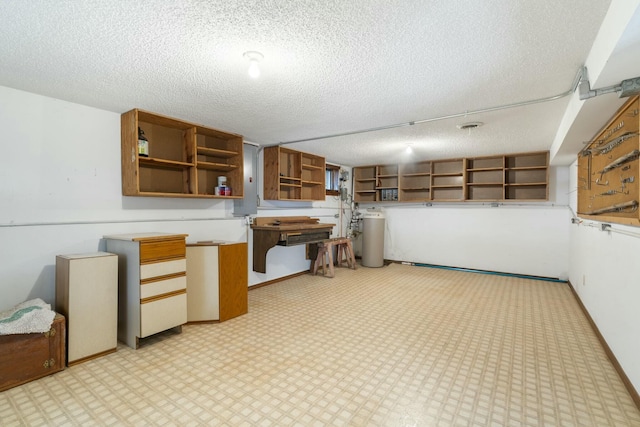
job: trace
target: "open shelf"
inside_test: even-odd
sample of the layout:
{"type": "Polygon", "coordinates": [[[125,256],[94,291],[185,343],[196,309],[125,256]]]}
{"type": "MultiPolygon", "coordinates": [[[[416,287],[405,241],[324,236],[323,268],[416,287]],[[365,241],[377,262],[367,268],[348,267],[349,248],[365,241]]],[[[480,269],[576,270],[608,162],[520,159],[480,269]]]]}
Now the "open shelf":
{"type": "Polygon", "coordinates": [[[499,182],[488,182],[484,183],[467,183],[467,186],[471,187],[476,186],[503,186],[503,183],[499,182]]]}
{"type": "Polygon", "coordinates": [[[236,165],[223,164],[198,161],[197,165],[198,167],[199,168],[212,170],[227,171],[231,171],[238,168],[238,166],[236,165]]]}
{"type": "Polygon", "coordinates": [[[501,183],[494,184],[485,183],[481,184],[470,184],[467,189],[468,192],[467,197],[468,200],[488,200],[495,201],[504,200],[504,185],[501,183]]]}
{"type": "Polygon", "coordinates": [[[493,157],[468,158],[466,167],[468,171],[500,170],[504,169],[504,156],[495,156],[493,157]]]}
{"type": "Polygon", "coordinates": [[[462,175],[464,170],[463,163],[464,163],[463,159],[456,159],[454,160],[441,160],[432,162],[432,175],[462,175]]]}
{"type": "Polygon", "coordinates": [[[302,168],[304,169],[317,170],[323,170],[323,168],[319,166],[312,165],[306,164],[302,164],[302,168]]]}
{"type": "Polygon", "coordinates": [[[506,156],[505,161],[506,162],[505,167],[507,169],[511,169],[516,168],[520,169],[537,168],[546,168],[548,164],[548,152],[541,152],[539,153],[528,153],[516,155],[512,155],[506,156]]]}
{"type": "Polygon", "coordinates": [[[547,200],[547,184],[534,184],[520,185],[514,184],[516,185],[509,185],[505,187],[505,199],[510,200],[547,200]]]}
{"type": "Polygon", "coordinates": [[[180,170],[194,166],[194,164],[192,163],[181,162],[168,160],[153,158],[144,157],[140,157],[139,160],[141,166],[148,167],[160,168],[175,169],[180,169],[180,170]]]}
{"type": "Polygon", "coordinates": [[[197,146],[197,153],[203,155],[211,157],[228,158],[236,157],[239,153],[235,151],[231,151],[197,146]]]}

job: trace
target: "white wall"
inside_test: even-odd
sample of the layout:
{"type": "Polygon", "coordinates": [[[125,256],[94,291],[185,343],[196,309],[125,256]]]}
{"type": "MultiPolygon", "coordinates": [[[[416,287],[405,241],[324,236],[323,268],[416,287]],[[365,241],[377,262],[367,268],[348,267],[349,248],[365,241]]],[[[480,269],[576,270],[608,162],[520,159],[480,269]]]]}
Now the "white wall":
{"type": "MultiPolygon", "coordinates": [[[[596,325],[636,390],[640,391],[640,319],[640,287],[637,282],[640,275],[640,265],[633,257],[640,249],[640,230],[636,227],[613,225],[610,232],[599,230],[600,223],[593,221],[585,221],[578,225],[571,225],[569,232],[569,279],[596,325]]],[[[640,0],[613,0],[586,61],[592,89],[604,87],[638,75],[638,23],[640,19],[640,0]]],[[[606,95],[580,102],[577,91],[572,97],[556,136],[551,152],[556,161],[574,161],[577,152],[584,147],[583,142],[590,140],[611,115],[625,100],[613,95],[606,95]]],[[[570,168],[571,207],[577,211],[577,161],[570,168]]]]}
{"type": "MultiPolygon", "coordinates": [[[[320,219],[321,223],[336,224],[332,231],[332,237],[344,235],[341,231],[339,201],[331,197],[327,197],[327,201],[310,203],[302,202],[289,202],[263,201],[259,207],[257,216],[264,217],[293,216],[309,216],[320,219]]],[[[250,286],[307,270],[310,266],[310,261],[306,259],[305,245],[297,245],[289,247],[275,246],[267,252],[266,273],[255,272],[250,268],[249,280],[250,286]]],[[[253,244],[253,236],[250,232],[249,240],[251,249],[253,244]]],[[[252,253],[250,259],[252,263],[252,253]]]]}
{"type": "MultiPolygon", "coordinates": [[[[53,304],[55,288],[55,255],[92,252],[104,249],[100,239],[107,234],[154,231],[190,234],[186,241],[208,240],[251,241],[251,233],[243,218],[232,218],[233,204],[232,200],[134,197],[121,196],[120,141],[120,114],[88,107],[0,86],[0,260],[0,311],[28,299],[38,297],[53,304]]],[[[269,251],[267,259],[267,274],[253,273],[251,249],[249,253],[249,285],[307,270],[310,262],[304,258],[304,245],[290,248],[276,247],[269,251]]],[[[332,197],[325,202],[311,205],[264,203],[259,212],[260,216],[291,215],[323,215],[323,222],[339,222],[339,202],[332,197]],[[300,210],[312,206],[313,210],[300,210]]]]}
{"type": "MultiPolygon", "coordinates": [[[[52,304],[54,297],[55,255],[103,250],[100,238],[106,234],[153,231],[188,233],[190,241],[213,239],[251,242],[251,234],[243,219],[231,218],[233,201],[125,197],[121,195],[120,160],[120,115],[0,86],[0,270],[0,311],[30,298],[41,297],[52,304]]],[[[571,225],[567,204],[569,187],[575,189],[576,171],[572,168],[551,168],[551,199],[549,203],[505,205],[496,208],[475,204],[420,206],[384,206],[388,218],[385,258],[562,278],[568,276],[635,387],[640,390],[640,367],[637,356],[640,352],[640,314],[637,309],[640,293],[636,278],[640,276],[640,264],[631,261],[631,254],[640,249],[640,240],[636,237],[602,232],[592,227],[571,225]]],[[[343,228],[347,221],[338,199],[328,198],[326,202],[307,204],[261,202],[258,216],[299,215],[319,216],[323,222],[334,222],[343,228]]],[[[267,255],[267,274],[251,272],[251,250],[249,280],[251,285],[306,270],[309,264],[304,258],[304,246],[272,248],[267,255]]],[[[636,232],[634,228],[614,226],[618,230],[636,232]]]]}
{"type": "Polygon", "coordinates": [[[531,203],[502,203],[497,207],[492,207],[490,203],[470,203],[445,204],[435,203],[431,206],[419,205],[387,204],[382,209],[386,217],[385,244],[385,259],[459,267],[567,279],[568,273],[569,223],[571,215],[568,205],[568,167],[551,167],[550,172],[550,201],[531,203]]]}
{"type": "MultiPolygon", "coordinates": [[[[640,313],[639,306],[640,298],[640,264],[635,259],[635,255],[640,252],[640,232],[638,228],[612,224],[612,231],[601,231],[599,221],[585,221],[578,225],[572,225],[570,229],[570,250],[569,279],[592,318],[636,390],[640,390],[640,313]]],[[[571,188],[577,188],[577,162],[571,166],[571,188]]],[[[577,197],[573,197],[571,202],[575,211],[577,203],[577,197]]]]}

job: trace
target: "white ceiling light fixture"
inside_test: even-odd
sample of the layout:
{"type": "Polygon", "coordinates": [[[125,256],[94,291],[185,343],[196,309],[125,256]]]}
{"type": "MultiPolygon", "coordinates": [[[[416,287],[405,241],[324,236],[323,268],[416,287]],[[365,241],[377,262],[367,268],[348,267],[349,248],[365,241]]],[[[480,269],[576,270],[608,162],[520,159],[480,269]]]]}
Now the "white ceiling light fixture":
{"type": "Polygon", "coordinates": [[[412,145],[411,143],[408,143],[406,147],[405,153],[409,155],[413,154],[413,150],[412,145]]]}
{"type": "Polygon", "coordinates": [[[255,79],[259,77],[261,73],[258,63],[265,57],[260,52],[254,51],[248,51],[243,54],[245,58],[249,59],[250,64],[249,65],[248,72],[249,76],[255,79]]]}

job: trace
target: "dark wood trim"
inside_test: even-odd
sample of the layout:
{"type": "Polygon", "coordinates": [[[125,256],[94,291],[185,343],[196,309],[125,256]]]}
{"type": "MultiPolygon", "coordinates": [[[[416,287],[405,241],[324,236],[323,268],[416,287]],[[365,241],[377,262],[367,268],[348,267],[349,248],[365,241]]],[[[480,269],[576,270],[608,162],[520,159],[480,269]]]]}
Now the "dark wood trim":
{"type": "Polygon", "coordinates": [[[189,321],[185,324],[187,325],[191,325],[208,324],[214,324],[221,323],[220,320],[201,320],[199,321],[189,321]]]}
{"type": "Polygon", "coordinates": [[[268,281],[263,282],[255,285],[249,286],[248,290],[253,290],[262,287],[270,285],[286,280],[297,277],[302,275],[309,274],[309,270],[305,270],[300,272],[285,276],[275,279],[268,281]]]}
{"type": "Polygon", "coordinates": [[[72,361],[67,363],[67,366],[71,367],[72,366],[91,360],[116,352],[117,351],[117,347],[104,351],[72,361]]]}
{"type": "Polygon", "coordinates": [[[570,281],[566,282],[569,286],[580,307],[596,335],[609,359],[617,372],[635,404],[640,410],[640,396],[629,379],[609,346],[581,300],[570,281]]]}
{"type": "Polygon", "coordinates": [[[162,294],[144,298],[140,300],[140,304],[144,304],[156,301],[163,299],[174,297],[182,294],[186,294],[186,288],[162,294]]]}
{"type": "Polygon", "coordinates": [[[182,277],[186,277],[186,271],[182,271],[184,272],[173,273],[161,276],[157,276],[148,278],[146,279],[142,279],[140,282],[141,285],[143,285],[151,283],[155,283],[161,281],[177,278],[182,277]]]}

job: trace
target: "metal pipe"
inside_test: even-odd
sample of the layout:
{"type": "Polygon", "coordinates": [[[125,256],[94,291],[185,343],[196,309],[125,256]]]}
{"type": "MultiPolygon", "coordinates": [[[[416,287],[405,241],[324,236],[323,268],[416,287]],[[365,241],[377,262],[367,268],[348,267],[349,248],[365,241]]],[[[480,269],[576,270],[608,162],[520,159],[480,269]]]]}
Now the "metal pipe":
{"type": "Polygon", "coordinates": [[[395,128],[403,127],[455,118],[484,113],[525,106],[552,101],[563,98],[572,94],[576,89],[585,71],[583,66],[576,75],[572,83],[571,89],[565,92],[553,96],[503,105],[442,116],[407,122],[346,132],[321,136],[282,142],[273,145],[284,145],[302,142],[314,141],[319,140],[352,135],[366,133],[395,128]]]}

